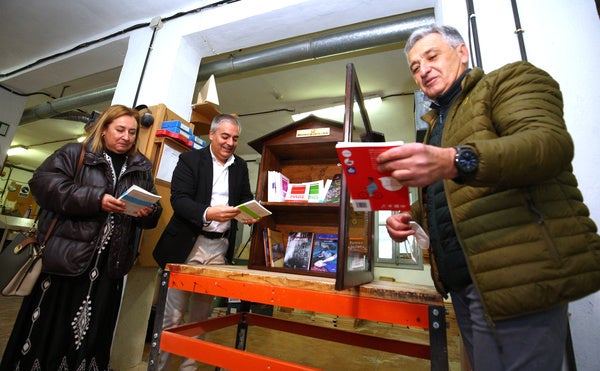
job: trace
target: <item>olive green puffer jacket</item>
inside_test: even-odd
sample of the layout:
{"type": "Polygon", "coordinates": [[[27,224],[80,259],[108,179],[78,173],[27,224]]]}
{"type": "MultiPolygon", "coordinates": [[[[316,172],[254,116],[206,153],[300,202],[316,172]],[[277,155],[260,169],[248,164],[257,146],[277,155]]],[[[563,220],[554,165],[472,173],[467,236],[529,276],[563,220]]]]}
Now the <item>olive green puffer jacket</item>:
{"type": "MultiPolygon", "coordinates": [[[[558,84],[545,72],[526,62],[515,62],[486,75],[478,68],[471,70],[462,82],[462,92],[448,112],[442,137],[442,147],[469,145],[479,154],[479,168],[475,176],[461,184],[451,180],[444,180],[448,203],[458,238],[466,255],[470,273],[483,301],[487,314],[495,321],[541,310],[585,296],[600,289],[600,237],[585,205],[571,166],[574,150],[573,143],[564,122],[562,97],[558,84]]],[[[448,294],[437,276],[434,256],[432,256],[432,275],[438,291],[443,295],[448,294]]],[[[423,205],[415,205],[412,216],[424,226],[426,222],[423,205]]],[[[423,116],[432,126],[437,117],[434,110],[423,116]]]]}

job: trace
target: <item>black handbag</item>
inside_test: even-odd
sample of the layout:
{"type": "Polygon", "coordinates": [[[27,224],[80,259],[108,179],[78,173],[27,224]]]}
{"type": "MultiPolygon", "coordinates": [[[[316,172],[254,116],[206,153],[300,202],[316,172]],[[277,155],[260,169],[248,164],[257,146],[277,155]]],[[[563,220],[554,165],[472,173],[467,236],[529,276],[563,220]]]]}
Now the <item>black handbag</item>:
{"type": "Polygon", "coordinates": [[[8,246],[4,248],[0,254],[0,287],[2,295],[7,296],[25,296],[30,293],[41,271],[41,254],[39,245],[36,238],[19,233],[15,238],[8,246]]]}
{"type": "Polygon", "coordinates": [[[19,233],[8,246],[4,248],[0,254],[0,287],[2,295],[7,296],[26,296],[30,294],[41,272],[42,264],[41,258],[44,246],[56,224],[56,219],[54,219],[44,238],[44,240],[41,245],[36,238],[37,231],[33,228],[26,232],[19,233]]]}

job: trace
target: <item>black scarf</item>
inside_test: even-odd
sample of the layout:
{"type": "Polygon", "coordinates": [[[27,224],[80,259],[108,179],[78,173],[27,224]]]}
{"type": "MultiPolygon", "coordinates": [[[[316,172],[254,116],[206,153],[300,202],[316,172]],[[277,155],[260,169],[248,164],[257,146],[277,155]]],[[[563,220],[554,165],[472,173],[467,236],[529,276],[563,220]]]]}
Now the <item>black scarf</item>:
{"type": "Polygon", "coordinates": [[[125,153],[121,154],[113,152],[107,149],[105,149],[105,151],[110,157],[112,161],[114,171],[117,177],[118,177],[125,162],[127,158],[127,154],[125,153]]]}
{"type": "Polygon", "coordinates": [[[453,103],[459,94],[462,90],[461,84],[463,79],[468,73],[471,70],[467,68],[451,86],[446,92],[439,96],[431,103],[430,107],[437,110],[439,114],[439,118],[438,119],[439,123],[443,123],[447,113],[453,103]]]}

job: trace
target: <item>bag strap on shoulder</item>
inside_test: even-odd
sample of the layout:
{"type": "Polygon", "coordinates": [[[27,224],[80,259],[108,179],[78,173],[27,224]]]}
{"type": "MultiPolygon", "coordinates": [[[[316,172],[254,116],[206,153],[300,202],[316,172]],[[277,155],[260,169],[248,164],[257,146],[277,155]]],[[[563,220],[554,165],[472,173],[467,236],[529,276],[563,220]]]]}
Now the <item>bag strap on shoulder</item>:
{"type": "Polygon", "coordinates": [[[56,215],[52,220],[51,224],[46,233],[43,240],[40,245],[43,248],[48,240],[58,220],[58,218],[56,215]]]}
{"type": "Polygon", "coordinates": [[[85,146],[82,142],[82,146],[79,158],[75,175],[76,176],[79,172],[82,166],[85,153],[85,146]]]}
{"type": "MultiPolygon", "coordinates": [[[[58,220],[58,215],[55,215],[52,220],[51,224],[48,229],[44,237],[44,240],[40,243],[40,247],[43,248],[48,240],[58,220]]],[[[85,145],[82,143],[81,151],[79,157],[76,171],[75,175],[76,177],[82,167],[85,153],[85,145]]],[[[34,223],[34,226],[37,221],[37,217],[34,223]]]]}

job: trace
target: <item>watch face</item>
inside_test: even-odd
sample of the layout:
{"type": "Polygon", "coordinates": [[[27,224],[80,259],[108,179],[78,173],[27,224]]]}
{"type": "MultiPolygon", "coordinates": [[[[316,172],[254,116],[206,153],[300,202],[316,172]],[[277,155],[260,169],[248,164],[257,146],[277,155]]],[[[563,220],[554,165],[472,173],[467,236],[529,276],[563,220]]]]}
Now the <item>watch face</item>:
{"type": "Polygon", "coordinates": [[[459,148],[456,160],[456,165],[459,171],[465,174],[469,174],[473,173],[477,170],[478,164],[478,158],[476,154],[470,149],[466,148],[459,148]]]}

